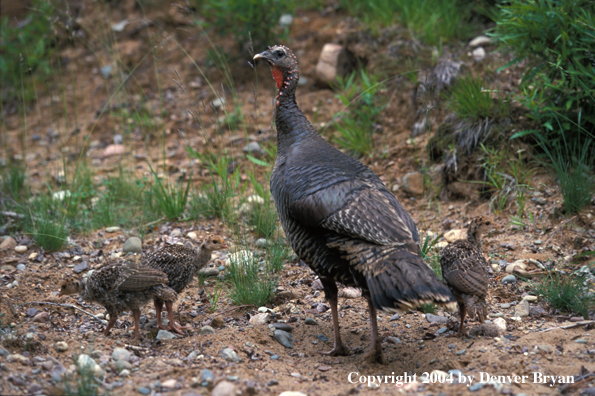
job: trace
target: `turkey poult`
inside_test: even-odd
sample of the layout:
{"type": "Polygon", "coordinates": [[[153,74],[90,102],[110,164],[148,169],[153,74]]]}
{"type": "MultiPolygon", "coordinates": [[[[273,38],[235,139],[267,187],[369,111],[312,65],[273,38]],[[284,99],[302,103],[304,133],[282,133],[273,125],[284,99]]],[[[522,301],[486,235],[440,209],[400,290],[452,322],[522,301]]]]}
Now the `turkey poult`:
{"type": "Polygon", "coordinates": [[[471,318],[478,318],[480,322],[484,323],[487,313],[487,305],[485,300],[488,288],[487,268],[488,264],[481,251],[481,235],[495,226],[494,222],[486,217],[480,216],[472,219],[468,227],[467,238],[455,241],[447,246],[442,250],[440,261],[443,277],[453,293],[458,303],[460,315],[460,334],[464,335],[464,322],[467,311],[471,318]]]}
{"type": "Polygon", "coordinates": [[[140,309],[150,301],[157,297],[164,301],[171,303],[176,300],[177,294],[170,288],[165,285],[168,279],[164,272],[147,266],[139,265],[138,256],[126,257],[123,261],[107,263],[86,278],[81,280],[68,279],[61,284],[60,296],[78,293],[83,300],[97,303],[105,307],[110,316],[109,322],[103,333],[106,337],[117,320],[118,315],[124,311],[131,310],[135,321],[134,336],[135,340],[139,338],[139,331],[140,309]]]}
{"type": "Polygon", "coordinates": [[[371,348],[366,357],[371,361],[384,362],[377,327],[376,310],[407,309],[430,303],[453,306],[455,300],[447,287],[439,281],[433,272],[422,260],[417,229],[409,214],[375,174],[365,165],[337,149],[320,136],[297,105],[295,95],[299,75],[297,58],[286,46],[273,46],[253,58],[268,61],[278,89],[275,110],[278,151],[270,183],[271,190],[284,231],[294,251],[319,276],[332,311],[334,335],[334,349],[321,353],[331,355],[346,355],[349,351],[341,340],[338,321],[336,281],[348,286],[361,287],[368,302],[371,327],[371,348]]]}
{"type": "MultiPolygon", "coordinates": [[[[164,271],[168,279],[166,283],[171,288],[177,293],[181,293],[192,280],[196,273],[210,261],[212,252],[229,248],[224,239],[218,235],[209,235],[204,240],[200,246],[196,249],[177,244],[164,246],[151,253],[147,254],[143,257],[143,264],[164,271]]],[[[177,326],[173,318],[173,302],[161,299],[156,295],[154,302],[156,312],[158,328],[172,330],[184,335],[182,330],[189,327],[177,326]],[[169,316],[170,328],[163,327],[161,319],[161,314],[164,302],[169,316]]]]}

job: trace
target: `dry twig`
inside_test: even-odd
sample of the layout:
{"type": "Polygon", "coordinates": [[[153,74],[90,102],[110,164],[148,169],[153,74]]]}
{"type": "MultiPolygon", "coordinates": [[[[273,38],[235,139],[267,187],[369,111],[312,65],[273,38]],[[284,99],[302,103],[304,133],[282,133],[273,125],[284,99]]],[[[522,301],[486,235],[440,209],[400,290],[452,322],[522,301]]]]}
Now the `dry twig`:
{"type": "Polygon", "coordinates": [[[64,307],[69,308],[74,308],[74,309],[82,312],[90,316],[98,321],[103,324],[106,325],[108,322],[98,317],[93,314],[73,305],[69,304],[64,304],[48,302],[38,302],[32,301],[34,302],[29,302],[21,304],[20,305],[36,304],[43,305],[51,305],[64,307]]]}

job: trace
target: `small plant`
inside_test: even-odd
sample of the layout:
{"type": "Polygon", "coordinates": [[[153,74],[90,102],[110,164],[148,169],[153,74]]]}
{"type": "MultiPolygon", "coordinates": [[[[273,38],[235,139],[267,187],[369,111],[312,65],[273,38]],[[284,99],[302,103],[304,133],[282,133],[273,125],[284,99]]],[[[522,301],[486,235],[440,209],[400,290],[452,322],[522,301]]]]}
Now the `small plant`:
{"type": "Polygon", "coordinates": [[[420,306],[420,309],[426,314],[430,313],[431,314],[435,314],[436,312],[436,305],[434,304],[426,304],[420,306]]]}
{"type": "Polygon", "coordinates": [[[186,208],[191,181],[191,176],[187,182],[184,190],[183,182],[179,182],[175,185],[164,185],[152,167],[150,167],[152,173],[154,177],[154,182],[152,190],[162,212],[169,220],[174,220],[180,217],[186,208]]]}
{"type": "Polygon", "coordinates": [[[421,246],[422,258],[430,267],[434,272],[438,278],[442,278],[442,275],[440,263],[440,254],[436,250],[436,245],[439,240],[443,235],[443,233],[432,238],[430,235],[426,235],[421,246]]]}
{"type": "Polygon", "coordinates": [[[535,283],[531,285],[532,290],[537,294],[542,296],[555,309],[565,312],[575,312],[588,319],[590,313],[595,307],[595,296],[589,291],[588,287],[584,286],[585,279],[577,276],[565,276],[561,275],[557,272],[553,273],[550,272],[547,277],[539,283],[535,283]]]}
{"type": "Polygon", "coordinates": [[[380,114],[386,105],[381,105],[378,95],[383,86],[376,75],[370,75],[362,69],[359,73],[355,72],[345,78],[338,78],[337,89],[341,92],[337,96],[348,111],[339,113],[335,117],[340,116],[339,121],[335,124],[338,135],[336,143],[357,156],[369,155],[373,148],[373,133],[380,114]]]}
{"type": "Polygon", "coordinates": [[[61,382],[57,384],[60,394],[68,396],[99,396],[105,394],[100,391],[102,381],[96,378],[93,369],[90,364],[82,365],[78,360],[78,356],[75,355],[74,360],[76,368],[75,373],[71,375],[65,374],[61,382]]]}
{"type": "Polygon", "coordinates": [[[265,257],[268,263],[270,263],[271,269],[276,273],[280,272],[283,268],[283,264],[288,261],[292,258],[292,250],[287,244],[285,238],[276,238],[270,242],[265,253],[265,257]]]}
{"type": "Polygon", "coordinates": [[[230,297],[235,304],[240,305],[251,305],[262,306],[267,304],[271,300],[277,281],[270,270],[269,265],[265,260],[261,262],[249,252],[244,250],[236,253],[231,260],[231,264],[229,270],[229,278],[233,286],[230,292],[230,297]]]}
{"type": "Polygon", "coordinates": [[[595,164],[595,158],[591,156],[593,139],[587,138],[581,145],[580,141],[574,140],[574,143],[567,141],[564,133],[561,133],[562,141],[560,144],[550,147],[548,138],[537,131],[536,135],[539,143],[551,163],[546,165],[550,166],[556,173],[564,201],[564,206],[566,213],[577,213],[590,202],[595,192],[595,176],[593,173],[593,168],[595,164]]]}
{"type": "MultiPolygon", "coordinates": [[[[204,15],[209,15],[208,22],[220,35],[232,34],[241,50],[251,39],[253,48],[264,48],[274,41],[283,41],[286,36],[286,31],[279,25],[280,17],[284,14],[292,14],[295,5],[294,1],[268,0],[208,0],[197,2],[204,15]]],[[[207,25],[203,20],[198,24],[207,25]]]]}
{"type": "Polygon", "coordinates": [[[27,218],[25,229],[40,246],[48,251],[55,251],[61,249],[67,239],[69,233],[64,212],[61,201],[51,196],[43,196],[34,200],[28,209],[27,218]]]}
{"type": "Polygon", "coordinates": [[[481,78],[473,78],[470,74],[459,80],[452,89],[446,106],[461,119],[471,119],[478,120],[488,118],[500,118],[506,116],[508,109],[503,101],[493,99],[490,90],[486,88],[486,85],[481,78]]]}
{"type": "MultiPolygon", "coordinates": [[[[210,308],[209,308],[211,313],[215,312],[217,308],[218,302],[222,293],[224,289],[223,287],[223,283],[218,279],[217,280],[212,293],[208,293],[210,308]]],[[[204,279],[203,282],[204,284],[204,279]]]]}
{"type": "Polygon", "coordinates": [[[19,203],[27,194],[28,196],[27,186],[25,182],[26,178],[26,170],[23,166],[12,164],[2,176],[0,185],[2,186],[2,195],[0,195],[0,199],[9,198],[19,203]],[[6,193],[6,197],[2,196],[6,193]]]}

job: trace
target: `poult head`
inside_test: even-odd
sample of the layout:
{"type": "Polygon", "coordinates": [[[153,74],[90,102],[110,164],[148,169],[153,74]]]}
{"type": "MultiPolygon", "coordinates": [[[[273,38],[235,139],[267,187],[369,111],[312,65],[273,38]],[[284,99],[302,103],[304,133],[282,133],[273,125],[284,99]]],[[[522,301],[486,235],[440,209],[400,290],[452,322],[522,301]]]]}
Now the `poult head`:
{"type": "Polygon", "coordinates": [[[218,251],[226,249],[230,249],[226,242],[221,236],[217,235],[210,235],[205,238],[203,249],[210,251],[218,251]]]}
{"type": "Polygon", "coordinates": [[[492,229],[498,227],[493,220],[486,216],[479,216],[472,219],[470,223],[468,228],[468,232],[478,236],[483,234],[492,229]]]}
{"type": "Polygon", "coordinates": [[[59,296],[69,295],[78,293],[81,289],[81,286],[79,281],[72,279],[66,279],[62,284],[60,288],[59,296]]]}
{"type": "Polygon", "coordinates": [[[294,91],[299,77],[298,66],[298,62],[296,57],[288,47],[281,45],[277,45],[270,47],[265,51],[254,56],[254,60],[263,59],[270,65],[274,80],[276,81],[280,96],[286,95],[294,91]]]}

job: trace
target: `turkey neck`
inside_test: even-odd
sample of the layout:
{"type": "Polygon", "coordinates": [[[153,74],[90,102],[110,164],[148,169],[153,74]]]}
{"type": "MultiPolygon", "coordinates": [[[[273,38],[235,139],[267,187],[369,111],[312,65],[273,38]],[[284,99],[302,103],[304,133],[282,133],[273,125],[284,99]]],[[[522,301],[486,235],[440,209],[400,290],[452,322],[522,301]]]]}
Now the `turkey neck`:
{"type": "MultiPolygon", "coordinates": [[[[307,119],[297,104],[295,96],[295,86],[290,86],[285,90],[281,90],[280,94],[277,99],[275,111],[275,119],[277,131],[278,149],[278,155],[285,156],[292,145],[296,144],[304,140],[321,138],[307,119]]],[[[297,85],[297,81],[293,84],[297,85]]]]}

